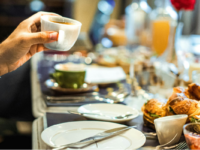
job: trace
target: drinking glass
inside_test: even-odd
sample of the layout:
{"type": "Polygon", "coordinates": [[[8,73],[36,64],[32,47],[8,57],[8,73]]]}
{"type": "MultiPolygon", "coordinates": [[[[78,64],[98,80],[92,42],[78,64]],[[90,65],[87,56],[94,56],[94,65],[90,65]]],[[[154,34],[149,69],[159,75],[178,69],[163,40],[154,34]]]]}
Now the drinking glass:
{"type": "Polygon", "coordinates": [[[129,76],[128,82],[131,86],[131,93],[128,98],[127,96],[126,102],[128,105],[136,109],[140,112],[141,112],[141,108],[143,105],[143,104],[147,102],[147,100],[151,99],[152,97],[150,96],[153,96],[149,94],[139,86],[138,80],[137,80],[141,73],[142,75],[142,66],[139,66],[143,64],[141,64],[135,65],[136,57],[138,56],[135,56],[134,51],[137,51],[138,49],[137,50],[138,46],[130,48],[126,51],[128,51],[129,55],[128,57],[130,61],[129,76]]]}
{"type": "Polygon", "coordinates": [[[173,9],[171,5],[169,0],[158,0],[154,2],[157,6],[157,8],[151,12],[153,13],[150,14],[151,26],[152,44],[152,48],[155,52],[157,56],[158,60],[163,61],[171,61],[173,53],[174,44],[174,40],[175,34],[177,14],[176,13],[173,9]]]}
{"type": "Polygon", "coordinates": [[[192,82],[195,83],[200,84],[200,70],[196,70],[192,72],[192,82]]]}

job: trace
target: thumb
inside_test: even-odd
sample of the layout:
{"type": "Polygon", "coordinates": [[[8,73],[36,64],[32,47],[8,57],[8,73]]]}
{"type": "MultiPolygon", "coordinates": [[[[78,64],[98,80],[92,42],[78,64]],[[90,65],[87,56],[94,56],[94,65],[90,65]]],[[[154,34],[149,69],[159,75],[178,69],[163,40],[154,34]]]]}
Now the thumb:
{"type": "Polygon", "coordinates": [[[57,41],[58,37],[58,32],[55,32],[47,31],[45,32],[40,32],[32,33],[28,34],[27,39],[28,42],[30,42],[30,44],[37,44],[50,43],[56,41],[57,41]]]}

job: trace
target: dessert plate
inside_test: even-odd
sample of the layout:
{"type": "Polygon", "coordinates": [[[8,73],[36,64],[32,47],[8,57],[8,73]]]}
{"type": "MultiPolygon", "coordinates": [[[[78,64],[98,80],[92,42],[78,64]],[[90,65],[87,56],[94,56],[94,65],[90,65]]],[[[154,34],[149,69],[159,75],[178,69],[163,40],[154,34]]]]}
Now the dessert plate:
{"type": "Polygon", "coordinates": [[[88,105],[84,105],[78,108],[78,112],[81,113],[92,113],[101,114],[99,115],[95,115],[83,114],[84,117],[92,119],[99,120],[115,122],[123,122],[131,120],[135,118],[139,115],[139,112],[135,109],[125,105],[119,104],[86,104],[88,105]],[[113,117],[122,115],[126,115],[128,114],[132,114],[132,115],[125,118],[120,119],[116,119],[113,117]]]}
{"type": "MultiPolygon", "coordinates": [[[[75,121],[77,122],[72,122],[64,123],[56,125],[49,127],[42,132],[41,137],[44,142],[48,145],[52,147],[59,146],[59,145],[68,144],[79,141],[85,138],[89,137],[107,130],[120,127],[124,127],[126,125],[121,125],[119,124],[106,122],[96,121],[75,121]]],[[[91,145],[84,148],[82,149],[105,149],[118,150],[116,149],[125,150],[131,150],[139,148],[145,143],[146,139],[145,135],[141,132],[138,130],[134,129],[130,129],[118,135],[99,142],[97,142],[91,145]]],[[[71,148],[67,148],[67,150],[69,149],[71,148]]]]}

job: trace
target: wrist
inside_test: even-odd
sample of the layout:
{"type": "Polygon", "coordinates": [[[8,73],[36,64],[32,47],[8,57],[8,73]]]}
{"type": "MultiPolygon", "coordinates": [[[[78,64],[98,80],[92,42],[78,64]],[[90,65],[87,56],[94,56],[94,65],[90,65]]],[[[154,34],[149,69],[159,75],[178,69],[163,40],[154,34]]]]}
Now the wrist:
{"type": "Polygon", "coordinates": [[[5,60],[3,58],[2,45],[1,43],[0,45],[0,76],[4,75],[4,74],[8,73],[8,68],[6,63],[2,61],[5,60]]]}
{"type": "Polygon", "coordinates": [[[0,76],[4,75],[4,74],[8,73],[8,70],[6,65],[2,64],[1,63],[0,61],[0,76]]]}

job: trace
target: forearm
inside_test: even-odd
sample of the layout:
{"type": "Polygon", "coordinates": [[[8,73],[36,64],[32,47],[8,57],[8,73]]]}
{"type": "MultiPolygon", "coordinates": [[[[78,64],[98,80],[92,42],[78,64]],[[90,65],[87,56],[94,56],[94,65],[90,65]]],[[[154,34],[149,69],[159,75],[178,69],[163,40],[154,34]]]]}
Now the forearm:
{"type": "Polygon", "coordinates": [[[4,55],[3,51],[3,47],[1,43],[0,45],[0,76],[1,76],[9,72],[8,69],[7,65],[4,61],[4,58],[5,60],[3,53],[4,55]]]}
{"type": "Polygon", "coordinates": [[[8,73],[8,69],[7,69],[6,65],[2,64],[1,63],[0,61],[0,76],[4,75],[4,74],[8,73]]]}

